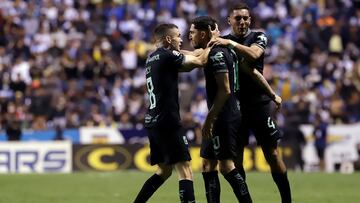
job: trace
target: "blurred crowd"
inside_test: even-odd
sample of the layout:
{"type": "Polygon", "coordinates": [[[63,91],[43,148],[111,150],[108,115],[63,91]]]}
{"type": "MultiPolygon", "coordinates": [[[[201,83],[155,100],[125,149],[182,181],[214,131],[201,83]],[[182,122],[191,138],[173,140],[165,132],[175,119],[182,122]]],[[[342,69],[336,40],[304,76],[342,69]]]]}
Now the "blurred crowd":
{"type": "MultiPolygon", "coordinates": [[[[151,33],[155,25],[162,22],[172,22],[179,26],[184,41],[183,49],[191,49],[187,39],[189,23],[193,17],[201,15],[210,15],[217,19],[224,35],[230,31],[227,22],[227,6],[236,1],[216,0],[152,0],[146,1],[130,0],[1,0],[0,7],[0,126],[2,130],[9,125],[17,125],[23,129],[36,129],[75,128],[81,126],[116,126],[121,129],[141,128],[148,101],[145,82],[144,65],[148,53],[154,49],[151,33]]],[[[276,114],[279,125],[286,125],[287,120],[295,120],[299,123],[311,123],[319,116],[328,123],[354,123],[360,121],[360,2],[347,0],[284,0],[272,1],[246,1],[252,10],[252,29],[262,29],[269,38],[264,75],[283,100],[284,104],[281,111],[276,114]]],[[[180,77],[181,110],[186,126],[196,127],[203,122],[207,112],[204,87],[204,77],[201,70],[195,70],[180,77]]]]}

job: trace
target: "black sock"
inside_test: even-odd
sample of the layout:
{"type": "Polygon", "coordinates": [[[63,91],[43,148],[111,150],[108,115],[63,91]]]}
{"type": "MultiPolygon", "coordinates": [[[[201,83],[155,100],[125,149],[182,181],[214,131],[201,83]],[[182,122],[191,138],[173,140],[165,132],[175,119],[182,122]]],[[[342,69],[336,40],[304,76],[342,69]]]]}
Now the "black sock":
{"type": "Polygon", "coordinates": [[[180,202],[183,203],[195,203],[195,198],[194,194],[193,181],[191,180],[180,180],[179,183],[179,188],[180,202]]]}
{"type": "Polygon", "coordinates": [[[272,173],[272,175],[273,179],[277,186],[279,190],[281,196],[282,202],[283,203],[291,203],[291,191],[290,186],[287,175],[287,172],[283,173],[272,173]]]}
{"type": "Polygon", "coordinates": [[[204,172],[202,173],[204,181],[206,193],[207,202],[210,203],[219,203],[220,201],[220,193],[221,189],[220,188],[220,184],[217,171],[213,171],[209,172],[204,172]]]}
{"type": "Polygon", "coordinates": [[[153,194],[164,182],[163,178],[160,176],[156,174],[155,174],[149,178],[144,184],[137,196],[134,202],[135,203],[145,203],[153,194]]]}
{"type": "Polygon", "coordinates": [[[242,165],[241,167],[236,167],[236,168],[240,174],[244,181],[246,181],[246,174],[244,169],[242,165]]]}
{"type": "Polygon", "coordinates": [[[237,169],[235,169],[230,172],[224,175],[225,179],[229,182],[239,202],[244,203],[251,203],[252,201],[248,188],[245,181],[243,179],[237,169]]]}

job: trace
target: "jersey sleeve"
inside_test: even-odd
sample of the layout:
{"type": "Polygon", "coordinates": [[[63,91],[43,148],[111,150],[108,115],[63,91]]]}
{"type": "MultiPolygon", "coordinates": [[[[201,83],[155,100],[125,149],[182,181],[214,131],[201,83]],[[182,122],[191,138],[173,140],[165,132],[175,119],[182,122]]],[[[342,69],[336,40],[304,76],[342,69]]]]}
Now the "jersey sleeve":
{"type": "Polygon", "coordinates": [[[221,73],[226,73],[228,72],[227,61],[226,53],[227,54],[229,53],[224,49],[226,48],[214,48],[210,51],[209,56],[208,64],[209,62],[210,64],[210,65],[206,67],[210,67],[213,69],[211,70],[214,74],[221,73]]]}
{"type": "Polygon", "coordinates": [[[184,63],[185,59],[185,58],[184,54],[180,53],[179,51],[173,50],[171,51],[170,52],[170,56],[169,56],[175,64],[175,66],[179,68],[184,63]]]}
{"type": "Polygon", "coordinates": [[[267,45],[268,39],[266,35],[262,32],[258,32],[255,38],[255,42],[252,44],[254,44],[265,50],[267,45]]]}

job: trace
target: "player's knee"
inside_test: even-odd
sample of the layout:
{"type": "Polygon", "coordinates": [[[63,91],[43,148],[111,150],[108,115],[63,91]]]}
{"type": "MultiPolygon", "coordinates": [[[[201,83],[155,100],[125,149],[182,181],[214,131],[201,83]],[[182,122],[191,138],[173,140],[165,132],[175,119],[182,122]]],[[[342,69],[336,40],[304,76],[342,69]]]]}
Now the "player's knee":
{"type": "Polygon", "coordinates": [[[279,155],[277,149],[278,148],[268,147],[263,147],[263,149],[264,155],[266,159],[269,163],[269,164],[273,162],[277,162],[278,158],[279,160],[279,155]]]}
{"type": "Polygon", "coordinates": [[[231,160],[223,160],[219,161],[219,168],[220,172],[224,175],[227,174],[232,171],[235,167],[234,162],[231,160]]]}
{"type": "Polygon", "coordinates": [[[215,160],[203,159],[202,162],[202,171],[205,172],[215,171],[217,166],[217,160],[215,160]]]}
{"type": "Polygon", "coordinates": [[[172,174],[172,167],[170,166],[160,166],[157,172],[155,172],[165,180],[169,178],[172,174]]]}
{"type": "Polygon", "coordinates": [[[190,164],[191,163],[187,161],[185,162],[177,163],[175,166],[175,168],[179,176],[179,179],[184,179],[191,180],[193,179],[193,175],[192,170],[190,164]]]}

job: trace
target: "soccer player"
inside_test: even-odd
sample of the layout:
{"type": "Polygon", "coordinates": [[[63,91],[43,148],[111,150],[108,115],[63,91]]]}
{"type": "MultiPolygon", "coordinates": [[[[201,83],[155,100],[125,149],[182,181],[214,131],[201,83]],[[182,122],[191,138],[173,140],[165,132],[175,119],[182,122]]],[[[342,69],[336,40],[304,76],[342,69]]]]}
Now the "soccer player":
{"type": "Polygon", "coordinates": [[[146,75],[147,87],[150,103],[147,114],[145,116],[145,126],[147,130],[150,143],[150,160],[152,165],[158,164],[158,171],[146,181],[134,202],[137,203],[145,203],[152,195],[171,175],[173,167],[176,169],[179,179],[179,193],[181,202],[187,203],[191,203],[195,202],[192,172],[190,165],[191,158],[188,149],[188,145],[186,137],[181,135],[178,94],[178,71],[189,71],[195,67],[203,65],[206,63],[210,48],[206,48],[202,52],[191,55],[185,55],[179,52],[182,41],[178,27],[173,24],[160,24],[155,28],[154,33],[157,49],[149,55],[146,61],[146,75]]]}
{"type": "MultiPolygon", "coordinates": [[[[211,49],[208,61],[204,69],[206,84],[207,103],[209,111],[203,126],[202,133],[203,139],[201,147],[201,156],[203,159],[203,176],[205,184],[207,202],[220,202],[220,186],[216,168],[219,164],[219,170],[225,178],[230,184],[239,202],[252,202],[246,183],[235,167],[233,159],[236,155],[236,137],[240,122],[240,107],[235,97],[234,93],[239,87],[237,76],[235,72],[237,65],[237,57],[235,52],[228,48],[219,46],[211,49]]],[[[197,49],[206,47],[211,38],[208,28],[210,26],[212,30],[217,29],[216,21],[208,16],[202,16],[196,18],[192,21],[189,34],[189,38],[193,47],[197,49]]]]}
{"type": "MultiPolygon", "coordinates": [[[[283,203],[287,203],[291,202],[291,194],[290,185],[288,180],[286,167],[278,152],[278,141],[282,136],[278,128],[270,115],[270,101],[274,100],[278,106],[281,105],[281,98],[276,95],[268,86],[259,86],[257,82],[252,78],[240,73],[239,78],[241,90],[238,96],[241,104],[242,122],[241,138],[247,138],[241,140],[242,145],[239,151],[239,157],[236,162],[236,166],[245,178],[245,174],[243,166],[243,153],[245,145],[248,144],[248,136],[251,130],[257,139],[257,143],[261,146],[266,160],[270,166],[273,179],[279,189],[281,197],[283,203]]],[[[267,36],[262,32],[252,31],[249,27],[251,22],[250,9],[246,4],[240,4],[230,7],[229,11],[228,22],[231,25],[232,31],[229,35],[222,37],[226,39],[217,38],[215,44],[220,44],[229,46],[237,52],[239,58],[245,58],[240,66],[245,66],[250,72],[256,69],[261,73],[263,72],[264,58],[264,54],[267,44],[267,36]]]]}

